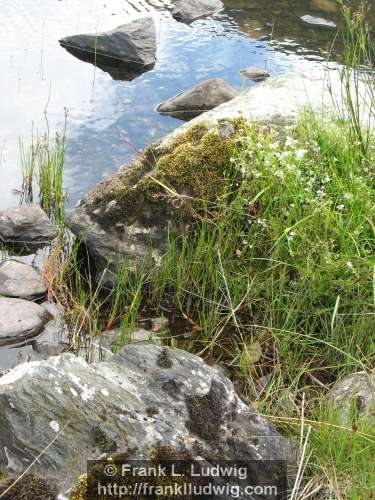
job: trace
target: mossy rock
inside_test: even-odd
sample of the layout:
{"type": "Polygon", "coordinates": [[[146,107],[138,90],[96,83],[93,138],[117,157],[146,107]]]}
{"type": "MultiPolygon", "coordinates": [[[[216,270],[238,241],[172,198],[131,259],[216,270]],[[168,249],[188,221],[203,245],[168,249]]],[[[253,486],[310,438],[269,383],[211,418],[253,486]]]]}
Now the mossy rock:
{"type": "Polygon", "coordinates": [[[200,123],[175,136],[170,141],[164,140],[149,147],[125,169],[121,169],[118,173],[97,185],[86,197],[81,204],[73,213],[71,219],[71,230],[85,241],[96,265],[96,274],[108,268],[112,278],[104,281],[112,284],[118,267],[125,257],[130,260],[133,266],[150,259],[151,264],[163,255],[170,231],[182,235],[198,214],[208,206],[212,208],[220,197],[224,195],[233,166],[231,159],[236,143],[244,125],[242,120],[224,121],[211,128],[207,125],[200,123]]]}
{"type": "Polygon", "coordinates": [[[230,171],[232,154],[241,122],[236,121],[233,127],[233,135],[224,138],[217,128],[209,130],[205,124],[195,125],[179,136],[165,149],[159,147],[160,143],[146,149],[142,155],[125,169],[98,185],[93,191],[90,197],[92,212],[101,223],[124,221],[155,224],[165,215],[171,216],[171,211],[175,212],[179,205],[172,202],[187,197],[194,199],[196,205],[213,202],[224,193],[226,186],[226,178],[230,171]],[[100,209],[106,207],[103,214],[100,209]]]}

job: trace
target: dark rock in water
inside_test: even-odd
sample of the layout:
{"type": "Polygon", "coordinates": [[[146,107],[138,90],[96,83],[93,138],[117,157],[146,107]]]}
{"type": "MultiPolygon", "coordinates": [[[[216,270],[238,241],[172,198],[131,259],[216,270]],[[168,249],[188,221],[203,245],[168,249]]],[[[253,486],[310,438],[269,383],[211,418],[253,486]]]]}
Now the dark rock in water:
{"type": "Polygon", "coordinates": [[[47,245],[57,236],[57,228],[49,219],[40,206],[36,205],[25,205],[0,211],[0,242],[9,247],[13,247],[18,251],[23,251],[27,252],[32,251],[47,245]]]}
{"type": "Polygon", "coordinates": [[[354,419],[361,418],[375,426],[375,375],[364,372],[359,372],[347,376],[335,383],[330,394],[330,400],[339,412],[345,425],[351,425],[354,419]]]}
{"type": "MultiPolygon", "coordinates": [[[[36,450],[46,449],[42,459],[35,462],[30,472],[58,486],[59,493],[66,493],[86,470],[88,459],[110,454],[116,460],[116,454],[129,460],[145,460],[157,456],[161,450],[168,450],[170,459],[179,457],[194,461],[197,457],[207,465],[216,464],[218,460],[237,461],[243,460],[249,463],[249,475],[245,484],[263,484],[267,480],[275,484],[284,472],[275,460],[294,460],[291,442],[279,434],[275,426],[240,399],[229,380],[194,355],[180,350],[140,344],[127,346],[109,361],[90,365],[70,353],[44,361],[21,364],[0,378],[0,462],[6,463],[9,478],[18,477],[35,458],[36,450]],[[271,476],[266,477],[265,460],[267,464],[271,476]],[[61,435],[54,439],[62,429],[61,435]]],[[[264,497],[251,496],[252,500],[264,497]]]]}
{"type": "Polygon", "coordinates": [[[111,31],[100,33],[74,35],[62,38],[59,42],[65,49],[76,57],[84,61],[94,64],[111,75],[115,80],[131,80],[148,70],[152,69],[155,64],[156,58],[156,34],[154,22],[150,16],[145,18],[138,19],[111,31]]]}
{"type": "Polygon", "coordinates": [[[337,28],[337,26],[334,22],[324,19],[325,18],[316,17],[309,15],[305,15],[300,18],[304,23],[317,27],[322,28],[333,29],[337,28]]]}
{"type": "Polygon", "coordinates": [[[239,93],[222,79],[210,79],[200,83],[189,89],[179,94],[165,102],[160,104],[156,107],[156,111],[161,114],[188,121],[215,107],[236,97],[239,93]]]}
{"type": "Polygon", "coordinates": [[[41,298],[47,293],[47,283],[35,267],[13,260],[5,260],[0,266],[0,295],[11,297],[21,298],[31,300],[41,298]]]}
{"type": "Polygon", "coordinates": [[[39,305],[33,302],[21,299],[0,297],[0,346],[15,344],[34,337],[38,335],[42,332],[44,326],[50,318],[50,314],[43,308],[39,305]]]}
{"type": "Polygon", "coordinates": [[[260,68],[254,67],[251,67],[240,70],[241,75],[245,77],[254,81],[261,81],[266,79],[271,75],[265,70],[260,68]]]}
{"type": "Polygon", "coordinates": [[[218,0],[177,0],[174,7],[172,11],[172,15],[176,20],[187,23],[190,23],[196,20],[213,14],[223,9],[224,5],[222,1],[218,0]]]}

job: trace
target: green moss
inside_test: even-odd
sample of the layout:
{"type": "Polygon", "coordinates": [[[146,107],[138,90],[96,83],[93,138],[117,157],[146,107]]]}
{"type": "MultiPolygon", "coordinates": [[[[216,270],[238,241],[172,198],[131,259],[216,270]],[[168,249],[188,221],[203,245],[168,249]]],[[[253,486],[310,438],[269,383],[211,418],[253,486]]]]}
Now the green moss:
{"type": "Polygon", "coordinates": [[[172,368],[173,364],[173,362],[169,355],[169,351],[167,347],[163,347],[160,353],[157,358],[157,364],[160,368],[164,368],[167,369],[172,368]]]}
{"type": "Polygon", "coordinates": [[[198,396],[198,395],[186,397],[186,404],[189,414],[189,419],[186,423],[186,427],[194,434],[207,442],[216,443],[220,438],[220,426],[223,419],[223,407],[222,402],[225,398],[225,389],[218,383],[213,380],[209,393],[203,396],[198,396]]]}
{"type": "Polygon", "coordinates": [[[158,169],[163,180],[180,193],[184,192],[203,201],[213,201],[224,193],[227,184],[226,177],[230,167],[230,161],[236,136],[224,139],[214,130],[202,134],[202,126],[191,129],[175,143],[171,147],[170,151],[162,156],[158,161],[158,169]]]}
{"type": "Polygon", "coordinates": [[[139,223],[146,225],[162,224],[179,214],[185,216],[184,210],[175,210],[185,204],[177,205],[173,191],[180,195],[187,195],[194,198],[194,208],[200,207],[202,201],[213,202],[224,193],[228,184],[227,177],[230,172],[232,155],[238,133],[243,123],[238,120],[230,122],[232,131],[229,135],[220,133],[220,125],[210,131],[205,124],[199,124],[190,128],[166,146],[162,147],[160,143],[150,147],[136,160],[131,163],[126,170],[120,172],[98,185],[90,196],[92,206],[96,213],[95,217],[103,224],[120,222],[128,224],[139,223]],[[102,211],[97,211],[98,206],[102,211]]]}
{"type": "Polygon", "coordinates": [[[27,474],[19,482],[6,481],[3,489],[0,488],[0,495],[2,499],[7,500],[54,500],[57,494],[57,489],[46,480],[32,474],[27,474]],[[11,489],[6,493],[3,492],[11,486],[11,489]]]}
{"type": "Polygon", "coordinates": [[[116,451],[117,447],[117,446],[116,442],[108,437],[106,433],[102,430],[100,426],[97,425],[92,428],[92,434],[95,446],[99,448],[101,452],[111,452],[116,451]]]}
{"type": "Polygon", "coordinates": [[[73,489],[70,495],[70,500],[86,500],[87,496],[88,480],[87,474],[85,474],[80,476],[78,482],[77,486],[73,489]]]}

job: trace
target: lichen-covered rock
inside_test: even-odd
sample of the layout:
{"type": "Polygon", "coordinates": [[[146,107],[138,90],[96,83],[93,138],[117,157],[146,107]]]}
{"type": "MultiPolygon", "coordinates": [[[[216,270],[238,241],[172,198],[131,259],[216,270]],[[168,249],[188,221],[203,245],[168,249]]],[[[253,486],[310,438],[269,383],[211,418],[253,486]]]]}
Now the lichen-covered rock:
{"type": "Polygon", "coordinates": [[[187,23],[190,23],[196,20],[213,14],[223,9],[224,5],[221,0],[177,0],[174,7],[172,11],[172,15],[176,20],[187,23]]]}
{"type": "Polygon", "coordinates": [[[225,126],[225,138],[221,133],[221,128],[209,131],[201,124],[192,128],[166,147],[156,144],[147,149],[144,154],[125,169],[99,184],[89,193],[71,215],[70,226],[73,232],[85,241],[95,265],[97,280],[102,279],[102,274],[105,269],[104,283],[112,287],[117,268],[126,257],[128,267],[134,268],[140,260],[157,262],[164,253],[170,230],[183,234],[191,220],[193,205],[195,210],[202,201],[213,202],[223,193],[226,186],[225,175],[231,165],[230,161],[239,124],[234,123],[229,135],[225,126]],[[192,201],[192,197],[199,201],[192,201]]]}
{"type": "Polygon", "coordinates": [[[15,247],[20,250],[30,251],[48,245],[57,235],[57,229],[55,225],[51,223],[45,212],[38,205],[24,205],[0,211],[0,241],[5,245],[15,247]]]}
{"type": "Polygon", "coordinates": [[[196,117],[207,111],[212,109],[223,103],[228,102],[239,94],[235,89],[222,79],[217,78],[204,81],[199,83],[193,87],[180,93],[174,97],[160,104],[156,107],[156,111],[161,114],[187,121],[196,117]]]}
{"type": "Polygon", "coordinates": [[[11,297],[21,298],[31,300],[41,298],[47,293],[47,284],[45,280],[38,271],[34,267],[15,260],[5,260],[0,266],[0,295],[11,297]]]}
{"type": "Polygon", "coordinates": [[[369,423],[375,425],[375,375],[364,372],[359,372],[347,376],[336,382],[331,391],[330,400],[341,415],[343,419],[347,424],[351,425],[353,419],[363,418],[369,423]]]}
{"type": "MultiPolygon", "coordinates": [[[[120,454],[129,460],[150,459],[161,446],[181,456],[192,458],[199,457],[207,463],[223,460],[256,460],[259,466],[252,469],[251,484],[259,484],[264,466],[260,460],[293,460],[291,443],[279,434],[274,425],[242,401],[235,392],[232,383],[197,357],[184,351],[151,345],[129,345],[107,362],[90,365],[69,353],[45,361],[22,364],[0,378],[0,463],[6,464],[10,477],[16,477],[28,467],[42,449],[46,450],[29,472],[59,486],[59,492],[64,492],[72,486],[80,475],[86,473],[87,458],[97,458],[109,452],[113,458],[120,454]]],[[[279,469],[273,470],[272,461],[269,465],[276,475],[279,469]]]]}
{"type": "Polygon", "coordinates": [[[114,79],[123,80],[132,80],[137,76],[150,69],[155,65],[156,57],[156,32],[154,22],[151,17],[147,17],[135,20],[125,25],[120,26],[113,30],[102,33],[82,34],[64,37],[59,42],[65,49],[76,57],[84,61],[92,63],[109,73],[114,79]]]}
{"type": "Polygon", "coordinates": [[[0,346],[18,343],[37,336],[42,332],[44,325],[48,322],[51,317],[49,313],[41,306],[33,302],[21,299],[0,297],[0,346]]]}

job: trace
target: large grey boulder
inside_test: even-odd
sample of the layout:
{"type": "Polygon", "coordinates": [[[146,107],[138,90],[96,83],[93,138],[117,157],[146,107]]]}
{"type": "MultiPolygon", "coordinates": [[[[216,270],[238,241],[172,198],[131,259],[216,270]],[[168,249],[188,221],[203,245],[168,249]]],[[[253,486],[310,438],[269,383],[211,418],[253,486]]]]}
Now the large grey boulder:
{"type": "Polygon", "coordinates": [[[185,91],[180,93],[167,101],[160,104],[156,107],[156,111],[164,115],[168,115],[179,119],[188,121],[221,104],[229,101],[240,94],[237,91],[222,79],[217,78],[204,81],[185,91]]]}
{"type": "MultiPolygon", "coordinates": [[[[151,345],[129,345],[107,362],[90,365],[71,354],[66,354],[44,361],[21,364],[0,378],[0,463],[6,463],[9,477],[18,477],[44,448],[43,454],[32,467],[31,472],[57,485],[60,492],[68,491],[80,475],[86,472],[87,459],[94,459],[109,453],[115,460],[117,452],[128,460],[150,459],[162,446],[175,456],[193,459],[199,457],[205,463],[215,463],[219,460],[256,461],[250,464],[249,484],[261,484],[265,479],[265,460],[293,460],[292,444],[279,434],[274,425],[241,400],[234,390],[233,384],[216,370],[209,367],[199,358],[184,351],[151,345]]],[[[279,464],[268,462],[267,466],[275,482],[280,478],[279,464]]]]}
{"type": "Polygon", "coordinates": [[[57,229],[55,225],[51,223],[48,217],[39,205],[23,205],[16,207],[0,211],[0,243],[14,247],[21,250],[29,251],[48,245],[57,235],[57,229]]]}
{"type": "Polygon", "coordinates": [[[330,399],[339,412],[343,420],[346,424],[351,425],[353,419],[362,418],[375,426],[375,374],[363,372],[359,372],[347,376],[336,382],[331,390],[330,399]]]}
{"type": "Polygon", "coordinates": [[[52,316],[42,307],[34,302],[13,298],[0,297],[0,346],[18,343],[27,340],[36,336],[42,332],[44,326],[52,316]]]}
{"type": "Polygon", "coordinates": [[[45,280],[37,270],[33,266],[14,260],[5,260],[0,266],[0,295],[33,300],[43,297],[47,291],[47,284],[45,280]]]}
{"type": "Polygon", "coordinates": [[[221,0],[177,0],[174,7],[172,11],[172,15],[176,20],[187,23],[190,23],[196,20],[213,14],[223,9],[224,5],[221,0]]]}
{"type": "Polygon", "coordinates": [[[110,74],[114,79],[123,80],[131,80],[154,66],[156,59],[156,34],[154,22],[151,17],[145,17],[120,26],[113,30],[100,33],[82,34],[64,37],[58,41],[66,50],[78,58],[84,61],[93,63],[110,74]]]}

